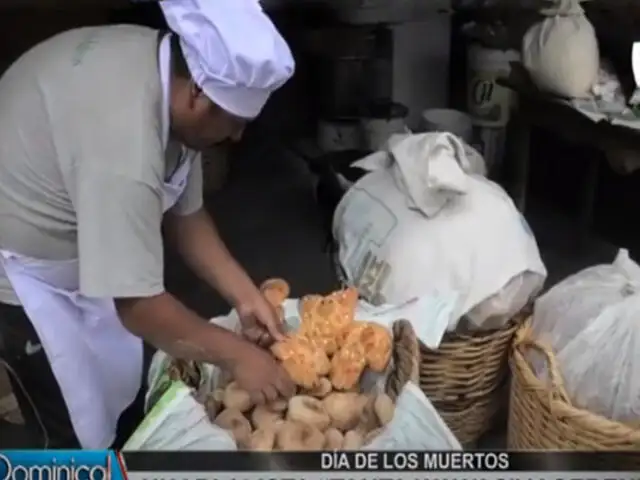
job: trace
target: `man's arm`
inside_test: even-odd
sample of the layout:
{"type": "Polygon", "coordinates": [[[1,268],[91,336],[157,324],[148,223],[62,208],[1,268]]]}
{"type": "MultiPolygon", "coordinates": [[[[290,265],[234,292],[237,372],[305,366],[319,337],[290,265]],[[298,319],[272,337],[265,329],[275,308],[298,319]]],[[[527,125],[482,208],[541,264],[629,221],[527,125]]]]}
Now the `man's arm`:
{"type": "Polygon", "coordinates": [[[265,298],[242,267],[238,264],[224,244],[212,220],[203,208],[202,191],[202,172],[200,156],[192,166],[185,190],[178,202],[168,213],[165,220],[166,232],[186,262],[197,275],[220,293],[238,312],[245,336],[255,343],[265,346],[272,342],[283,338],[282,324],[276,311],[265,298]]]}
{"type": "Polygon", "coordinates": [[[165,216],[165,229],[168,236],[190,268],[203,280],[216,290],[232,305],[236,308],[256,302],[259,291],[249,276],[233,257],[225,245],[212,219],[203,207],[203,176],[201,155],[198,155],[192,164],[185,189],[178,202],[165,216]]]}
{"type": "Polygon", "coordinates": [[[261,294],[250,277],[234,258],[225,245],[208,213],[202,207],[189,215],[178,215],[170,212],[165,219],[166,232],[171,240],[192,270],[202,279],[214,288],[232,305],[237,307],[254,301],[255,297],[261,294]]]}
{"type": "Polygon", "coordinates": [[[231,371],[236,366],[237,360],[247,350],[247,342],[234,333],[205,321],[168,293],[162,293],[155,296],[144,298],[126,298],[116,299],[116,306],[124,326],[131,332],[174,357],[210,363],[231,371]]]}
{"type": "MultiPolygon", "coordinates": [[[[212,363],[230,370],[237,382],[251,394],[256,402],[274,400],[278,395],[291,396],[294,391],[293,385],[283,369],[268,352],[257,347],[234,333],[218,327],[197,316],[164,290],[163,273],[163,251],[161,231],[162,211],[162,190],[155,183],[161,177],[152,174],[135,176],[137,172],[147,172],[144,168],[134,168],[133,173],[122,175],[127,165],[114,168],[105,161],[96,167],[84,165],[78,169],[78,180],[71,190],[78,223],[78,244],[80,271],[80,291],[89,297],[114,298],[120,319],[127,329],[175,357],[212,363]]],[[[125,158],[137,158],[134,154],[125,158]]]]}
{"type": "Polygon", "coordinates": [[[79,181],[74,193],[78,226],[78,245],[80,264],[80,291],[89,297],[114,298],[122,322],[130,331],[171,355],[228,366],[244,349],[252,347],[234,334],[209,324],[164,291],[163,270],[163,249],[160,227],[162,219],[162,191],[153,185],[153,180],[126,175],[103,168],[84,165],[78,171],[79,181]]]}

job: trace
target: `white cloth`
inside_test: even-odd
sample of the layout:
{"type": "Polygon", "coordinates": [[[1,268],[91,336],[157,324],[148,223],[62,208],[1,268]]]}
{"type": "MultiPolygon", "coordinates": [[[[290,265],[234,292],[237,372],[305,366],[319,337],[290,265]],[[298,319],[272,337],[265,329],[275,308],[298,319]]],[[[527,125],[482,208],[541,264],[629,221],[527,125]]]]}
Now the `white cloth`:
{"type": "Polygon", "coordinates": [[[170,42],[171,34],[166,34],[160,43],[158,53],[158,59],[160,75],[162,86],[162,107],[161,114],[163,147],[166,149],[168,144],[170,128],[170,84],[171,78],[170,74],[171,54],[171,50],[170,42]]]}
{"type": "Polygon", "coordinates": [[[522,38],[522,62],[537,86],[546,91],[566,98],[584,98],[590,96],[592,88],[596,83],[600,64],[599,48],[596,33],[580,5],[580,0],[553,0],[551,7],[541,10],[545,18],[531,26],[522,38]]]}
{"type": "Polygon", "coordinates": [[[287,43],[256,0],[163,0],[160,4],[169,26],[179,37],[185,59],[194,81],[212,101],[225,110],[240,117],[250,119],[258,116],[272,92],[281,87],[294,73],[295,63],[287,43]]]}
{"type": "MultiPolygon", "coordinates": [[[[79,293],[79,260],[49,261],[29,258],[7,250],[0,250],[0,261],[13,288],[38,335],[62,392],[74,430],[82,447],[86,449],[106,449],[114,442],[118,420],[121,414],[134,400],[141,386],[143,362],[142,340],[126,330],[119,319],[113,299],[89,298],[79,293]]],[[[164,186],[163,208],[166,212],[177,202],[185,188],[189,172],[196,153],[184,148],[180,166],[164,186]]],[[[164,111],[168,111],[169,67],[167,55],[160,55],[160,72],[163,88],[164,111]]],[[[163,127],[169,118],[163,115],[163,127]]]]}
{"type": "MultiPolygon", "coordinates": [[[[640,308],[640,266],[630,258],[627,250],[621,249],[612,264],[595,265],[575,273],[555,285],[536,301],[532,324],[534,336],[542,343],[549,346],[555,354],[565,389],[575,405],[613,420],[636,425],[640,417],[640,332],[638,326],[637,315],[640,308]]],[[[548,366],[536,352],[531,352],[529,358],[538,377],[544,381],[548,381],[548,366]]]]}

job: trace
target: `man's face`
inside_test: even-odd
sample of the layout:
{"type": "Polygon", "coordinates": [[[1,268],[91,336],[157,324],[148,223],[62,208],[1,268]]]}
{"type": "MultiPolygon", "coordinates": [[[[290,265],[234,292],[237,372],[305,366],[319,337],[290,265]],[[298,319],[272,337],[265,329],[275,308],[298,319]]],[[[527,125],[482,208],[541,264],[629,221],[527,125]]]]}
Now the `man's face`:
{"type": "Polygon", "coordinates": [[[234,142],[239,141],[243,133],[247,120],[236,117],[213,104],[204,93],[191,84],[176,94],[172,100],[172,132],[180,142],[189,148],[197,150],[203,150],[228,141],[234,142]]]}

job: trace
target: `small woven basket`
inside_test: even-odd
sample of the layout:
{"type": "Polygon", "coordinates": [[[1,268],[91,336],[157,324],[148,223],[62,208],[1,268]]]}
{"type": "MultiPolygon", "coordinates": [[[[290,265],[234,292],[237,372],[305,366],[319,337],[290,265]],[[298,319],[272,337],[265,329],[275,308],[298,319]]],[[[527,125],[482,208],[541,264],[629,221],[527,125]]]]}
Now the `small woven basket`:
{"type": "MultiPolygon", "coordinates": [[[[530,322],[526,322],[516,333],[510,363],[512,374],[508,428],[508,448],[516,450],[573,450],[606,451],[640,451],[640,425],[633,426],[617,422],[574,406],[566,392],[555,357],[550,348],[533,339],[530,322]],[[549,374],[549,382],[543,382],[536,376],[526,358],[526,352],[534,349],[545,358],[549,374]]],[[[640,455],[635,454],[627,456],[625,462],[636,468],[640,465],[640,455]]]]}
{"type": "Polygon", "coordinates": [[[510,345],[516,330],[528,315],[528,308],[500,329],[469,334],[447,333],[437,350],[431,350],[421,343],[420,378],[421,388],[439,411],[449,426],[462,444],[467,445],[475,443],[480,436],[492,428],[495,416],[504,404],[502,387],[508,374],[508,357],[510,345]]]}

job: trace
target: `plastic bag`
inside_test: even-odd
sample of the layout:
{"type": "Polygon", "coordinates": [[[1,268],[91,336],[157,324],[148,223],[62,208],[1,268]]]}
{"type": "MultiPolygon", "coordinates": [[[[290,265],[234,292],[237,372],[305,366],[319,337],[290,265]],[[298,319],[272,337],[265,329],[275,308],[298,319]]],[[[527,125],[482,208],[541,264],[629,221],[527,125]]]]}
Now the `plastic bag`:
{"type": "Polygon", "coordinates": [[[483,176],[471,174],[479,164],[477,151],[473,156],[460,139],[449,133],[426,133],[391,138],[386,152],[378,152],[354,164],[371,172],[355,183],[342,199],[334,214],[333,233],[339,248],[339,262],[347,283],[358,288],[361,296],[374,304],[401,304],[426,295],[447,298],[454,304],[449,330],[454,330],[464,315],[474,329],[498,329],[521,310],[542,287],[546,274],[533,234],[506,192],[483,176]]]}
{"type": "MultiPolygon", "coordinates": [[[[195,400],[194,396],[214,390],[220,378],[220,370],[212,365],[199,365],[200,385],[194,392],[181,382],[171,381],[168,371],[173,359],[161,351],[154,355],[148,376],[149,388],[146,399],[147,416],[124,446],[124,450],[236,450],[236,445],[228,433],[210,422],[202,405],[195,400]]],[[[461,446],[419,387],[407,383],[396,400],[396,410],[393,418],[373,444],[389,450],[412,450],[419,447],[437,450],[460,450],[461,446]]],[[[399,309],[382,309],[362,304],[356,313],[356,318],[364,318],[390,327],[396,318],[406,318],[399,309]]],[[[283,305],[287,329],[293,331],[299,327],[298,301],[289,299],[283,305]]],[[[362,391],[381,391],[386,376],[367,372],[361,383],[362,391]]],[[[430,315],[424,308],[416,310],[415,304],[404,307],[404,313],[411,317],[411,311],[419,311],[423,323],[428,324],[437,324],[443,312],[434,310],[430,315]]],[[[239,328],[239,318],[234,310],[229,315],[210,320],[220,326],[234,331],[239,328]]],[[[421,339],[430,341],[419,334],[427,329],[417,329],[415,334],[421,339]]]]}
{"type": "Polygon", "coordinates": [[[597,79],[600,62],[598,43],[594,28],[584,14],[579,0],[555,0],[552,7],[540,12],[548,18],[531,26],[524,36],[522,43],[522,60],[532,79],[541,89],[564,97],[575,98],[588,97],[597,79]]]}
{"type": "MultiPolygon", "coordinates": [[[[640,327],[636,319],[640,311],[640,267],[630,259],[626,250],[620,250],[613,264],[590,267],[564,280],[551,289],[536,302],[532,326],[535,337],[552,348],[557,358],[567,392],[576,405],[614,420],[626,422],[637,421],[640,416],[640,327]]],[[[532,358],[532,365],[539,378],[546,378],[546,371],[538,358],[532,358]]]]}

